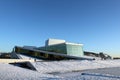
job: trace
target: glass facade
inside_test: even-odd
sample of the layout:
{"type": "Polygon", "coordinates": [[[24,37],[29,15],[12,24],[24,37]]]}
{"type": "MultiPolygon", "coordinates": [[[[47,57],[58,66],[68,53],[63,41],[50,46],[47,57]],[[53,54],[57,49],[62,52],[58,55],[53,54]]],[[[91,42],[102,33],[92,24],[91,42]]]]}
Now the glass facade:
{"type": "Polygon", "coordinates": [[[67,48],[67,53],[68,55],[77,56],[79,57],[83,55],[83,50],[81,45],[76,45],[66,44],[67,48]]]}
{"type": "Polygon", "coordinates": [[[83,52],[82,45],[79,45],[69,44],[64,43],[62,44],[53,45],[49,46],[41,47],[38,49],[52,52],[61,53],[73,56],[78,56],[79,57],[83,55],[83,52]]]}
{"type": "Polygon", "coordinates": [[[67,55],[80,57],[81,56],[83,55],[82,45],[70,44],[69,44],[64,43],[60,44],[48,46],[37,48],[30,50],[32,49],[27,49],[20,47],[15,47],[15,49],[14,49],[16,53],[17,53],[20,54],[18,53],[22,54],[37,58],[43,59],[54,60],[69,59],[69,57],[65,56],[67,55]],[[50,52],[56,52],[54,53],[48,53],[50,52]],[[61,54],[67,54],[65,55],[60,55],[61,54]],[[41,51],[36,51],[38,50],[43,50],[41,51]],[[58,55],[56,54],[59,53],[58,55]]]}
{"type": "Polygon", "coordinates": [[[38,49],[43,50],[53,52],[60,53],[67,54],[67,52],[66,45],[64,44],[56,44],[58,45],[53,45],[49,46],[41,47],[38,49]]]}

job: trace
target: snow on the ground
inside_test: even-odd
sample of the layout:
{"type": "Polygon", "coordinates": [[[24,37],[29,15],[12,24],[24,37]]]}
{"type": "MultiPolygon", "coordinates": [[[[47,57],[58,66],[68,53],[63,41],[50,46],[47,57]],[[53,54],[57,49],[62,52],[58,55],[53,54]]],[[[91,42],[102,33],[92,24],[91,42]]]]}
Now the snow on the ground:
{"type": "MultiPolygon", "coordinates": [[[[81,72],[90,73],[96,73],[103,74],[107,74],[111,75],[120,76],[120,67],[115,67],[111,68],[104,68],[96,69],[84,70],[81,72]]],[[[119,78],[120,78],[120,77],[119,77],[119,78]]]]}
{"type": "Polygon", "coordinates": [[[51,79],[55,80],[58,78],[54,76],[53,75],[45,74],[41,74],[38,72],[37,72],[30,70],[18,67],[8,64],[6,64],[0,63],[0,80],[41,80],[45,79],[43,80],[47,79],[51,79]]]}
{"type": "Polygon", "coordinates": [[[64,77],[65,80],[120,80],[120,73],[119,75],[120,72],[119,71],[120,67],[115,67],[117,68],[104,68],[99,70],[99,69],[85,70],[77,72],[72,72],[58,73],[54,74],[53,72],[53,75],[56,75],[60,77],[64,77]],[[110,72],[111,72],[111,74],[107,74],[110,72]],[[118,70],[118,71],[115,70],[119,69],[118,70]]]}
{"type": "MultiPolygon", "coordinates": [[[[120,80],[120,78],[115,76],[107,75],[97,74],[99,73],[95,74],[97,73],[87,73],[84,75],[79,74],[77,73],[78,74],[72,73],[70,77],[70,73],[67,77],[65,77],[61,80],[120,80]],[[74,76],[73,77],[73,75],[74,75],[74,76]]],[[[64,75],[66,75],[65,73],[64,75]]],[[[63,77],[63,76],[62,75],[62,77],[63,77]]]]}
{"type": "MultiPolygon", "coordinates": [[[[37,60],[39,61],[35,62],[32,63],[37,70],[38,71],[33,71],[31,70],[22,68],[8,64],[6,64],[0,63],[0,80],[120,80],[120,76],[119,73],[116,72],[120,71],[117,69],[120,69],[120,60],[96,60],[92,61],[86,60],[71,60],[55,61],[49,61],[37,60]],[[106,74],[108,73],[112,73],[110,74],[106,74]],[[112,74],[113,73],[117,73],[116,74],[112,74]],[[104,68],[106,69],[102,69],[103,68],[104,68]],[[103,72],[101,71],[103,70],[103,72]],[[108,68],[110,69],[107,69],[108,68]]],[[[23,59],[28,58],[28,59],[30,58],[26,56],[22,56],[23,59]]]]}
{"type": "Polygon", "coordinates": [[[37,71],[41,73],[45,73],[60,72],[65,72],[76,71],[90,69],[104,68],[115,67],[120,67],[120,60],[97,60],[93,61],[83,60],[67,60],[63,61],[45,61],[31,63],[37,68],[35,69],[39,70],[37,71]]]}
{"type": "MultiPolygon", "coordinates": [[[[59,75],[55,75],[43,73],[42,74],[38,72],[22,68],[14,66],[13,65],[0,63],[0,80],[120,80],[120,76],[117,76],[105,74],[91,73],[81,72],[75,73],[77,72],[65,73],[60,73],[59,75]]],[[[112,68],[111,70],[113,71],[112,68]]]]}
{"type": "MultiPolygon", "coordinates": [[[[46,61],[38,59],[35,60],[38,62],[35,62],[31,63],[35,66],[38,71],[38,72],[43,73],[59,72],[74,71],[82,70],[91,69],[103,68],[116,67],[120,67],[120,60],[95,60],[91,61],[87,60],[69,60],[55,61],[46,61]]],[[[18,54],[24,59],[34,59],[36,58],[26,56],[21,54],[18,54]]]]}

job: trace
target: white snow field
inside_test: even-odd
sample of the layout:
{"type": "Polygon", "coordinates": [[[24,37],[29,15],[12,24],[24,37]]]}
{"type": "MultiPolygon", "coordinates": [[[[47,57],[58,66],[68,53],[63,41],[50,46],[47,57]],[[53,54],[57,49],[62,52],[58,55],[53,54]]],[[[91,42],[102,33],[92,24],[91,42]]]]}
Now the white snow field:
{"type": "Polygon", "coordinates": [[[32,63],[37,70],[38,71],[34,71],[27,69],[18,67],[13,65],[2,63],[0,63],[0,80],[120,80],[120,60],[96,60],[92,61],[84,60],[71,60],[55,61],[47,61],[37,60],[39,61],[35,62],[32,63]]]}
{"type": "Polygon", "coordinates": [[[22,68],[8,64],[6,64],[0,63],[0,80],[41,80],[45,79],[44,80],[48,79],[52,79],[55,80],[53,79],[57,80],[55,79],[58,78],[52,75],[46,74],[42,74],[36,71],[34,71],[27,69],[22,68]]]}
{"type": "Polygon", "coordinates": [[[117,68],[108,68],[98,69],[84,70],[77,72],[72,72],[58,73],[53,75],[56,75],[60,77],[64,77],[65,80],[120,80],[120,71],[119,73],[120,67],[115,67],[117,68]]]}
{"type": "Polygon", "coordinates": [[[77,71],[90,69],[105,68],[116,67],[120,67],[120,60],[96,60],[92,61],[86,60],[65,60],[63,61],[46,61],[34,62],[32,63],[36,68],[38,72],[42,73],[46,73],[59,72],[68,72],[77,71]]]}

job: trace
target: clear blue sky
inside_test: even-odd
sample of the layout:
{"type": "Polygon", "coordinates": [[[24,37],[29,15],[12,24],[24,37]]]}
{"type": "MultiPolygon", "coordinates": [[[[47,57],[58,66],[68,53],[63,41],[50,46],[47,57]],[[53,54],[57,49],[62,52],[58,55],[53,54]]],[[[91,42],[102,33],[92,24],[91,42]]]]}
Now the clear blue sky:
{"type": "Polygon", "coordinates": [[[120,0],[0,0],[0,51],[11,51],[14,46],[16,45],[21,46],[25,45],[36,46],[43,46],[46,39],[51,38],[64,39],[69,42],[81,43],[85,46],[82,48],[86,51],[99,52],[104,52],[114,56],[120,56],[120,0]]]}

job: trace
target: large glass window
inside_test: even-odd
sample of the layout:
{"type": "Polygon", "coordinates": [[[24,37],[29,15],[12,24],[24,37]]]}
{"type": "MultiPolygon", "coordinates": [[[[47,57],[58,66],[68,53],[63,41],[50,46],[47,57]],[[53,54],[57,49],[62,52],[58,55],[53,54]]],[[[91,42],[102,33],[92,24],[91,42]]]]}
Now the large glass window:
{"type": "Polygon", "coordinates": [[[83,54],[82,46],[80,45],[75,45],[67,44],[67,53],[68,55],[77,56],[82,56],[83,54]]]}

